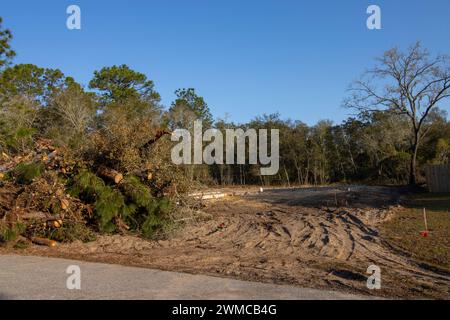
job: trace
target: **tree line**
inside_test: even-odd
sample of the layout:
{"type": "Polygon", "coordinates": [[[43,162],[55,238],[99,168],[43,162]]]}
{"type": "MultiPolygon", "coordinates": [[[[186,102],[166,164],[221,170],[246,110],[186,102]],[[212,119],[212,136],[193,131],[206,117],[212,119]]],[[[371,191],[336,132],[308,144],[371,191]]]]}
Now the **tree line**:
{"type": "Polygon", "coordinates": [[[12,33],[3,27],[0,17],[0,152],[11,154],[28,152],[37,138],[50,138],[58,144],[72,150],[75,157],[81,155],[93,163],[100,161],[121,172],[133,172],[150,165],[163,175],[181,174],[185,180],[215,185],[248,184],[271,185],[318,185],[337,182],[356,182],[402,184],[422,182],[424,165],[450,163],[450,126],[445,109],[446,98],[450,97],[450,73],[449,58],[445,55],[433,56],[418,43],[404,51],[394,48],[389,50],[375,62],[375,66],[350,85],[348,96],[343,105],[357,113],[339,124],[324,120],[310,126],[300,120],[284,119],[278,113],[261,115],[246,123],[235,123],[213,117],[206,101],[192,87],[175,90],[176,98],[169,107],[163,106],[155,85],[147,76],[124,65],[105,67],[95,72],[86,88],[59,70],[28,64],[13,64],[15,53],[11,46],[12,33]],[[148,144],[177,128],[191,129],[194,119],[203,119],[204,129],[214,127],[223,131],[236,128],[280,129],[280,169],[275,176],[261,176],[259,165],[183,165],[176,168],[170,163],[171,138],[163,138],[156,144],[148,144]]]}

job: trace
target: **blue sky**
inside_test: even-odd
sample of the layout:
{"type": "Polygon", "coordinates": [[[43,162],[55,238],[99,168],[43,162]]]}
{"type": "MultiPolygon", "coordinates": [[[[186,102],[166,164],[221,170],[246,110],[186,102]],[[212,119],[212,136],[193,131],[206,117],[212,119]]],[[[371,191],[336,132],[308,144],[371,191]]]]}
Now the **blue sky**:
{"type": "Polygon", "coordinates": [[[389,1],[371,0],[312,1],[292,0],[126,0],[73,0],[11,1],[1,0],[0,13],[4,20],[4,26],[11,29],[14,35],[13,47],[18,52],[15,63],[33,63],[41,66],[58,68],[86,86],[95,70],[115,64],[127,64],[134,69],[144,73],[153,80],[167,107],[174,98],[174,90],[183,87],[194,87],[207,101],[215,117],[228,116],[228,121],[245,122],[263,113],[280,112],[284,118],[294,118],[312,125],[323,118],[339,122],[348,116],[349,111],[341,107],[349,83],[371,65],[374,58],[393,46],[407,47],[419,39],[433,53],[450,53],[450,0],[403,0],[389,1]],[[66,7],[72,4],[80,5],[82,13],[82,30],[67,30],[66,25],[66,7]],[[382,12],[382,30],[367,30],[366,25],[366,9],[371,4],[380,5],[382,12]]]}

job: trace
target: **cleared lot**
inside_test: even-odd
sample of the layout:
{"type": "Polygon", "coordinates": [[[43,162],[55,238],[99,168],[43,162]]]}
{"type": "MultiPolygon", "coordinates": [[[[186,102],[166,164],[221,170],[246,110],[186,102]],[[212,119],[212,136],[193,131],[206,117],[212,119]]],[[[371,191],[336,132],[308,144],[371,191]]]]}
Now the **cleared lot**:
{"type": "Polygon", "coordinates": [[[300,189],[273,189],[259,193],[254,190],[239,190],[240,195],[207,202],[206,212],[210,215],[210,219],[191,223],[170,240],[149,242],[132,236],[105,236],[92,243],[84,244],[80,243],[66,244],[53,249],[33,246],[19,251],[25,254],[36,254],[149,267],[167,270],[220,276],[247,280],[291,285],[389,297],[428,298],[449,298],[450,273],[418,260],[394,246],[380,235],[380,226],[404,212],[402,197],[404,190],[396,188],[352,186],[300,189]],[[382,290],[370,290],[366,288],[367,269],[371,264],[381,267],[382,290]]]}

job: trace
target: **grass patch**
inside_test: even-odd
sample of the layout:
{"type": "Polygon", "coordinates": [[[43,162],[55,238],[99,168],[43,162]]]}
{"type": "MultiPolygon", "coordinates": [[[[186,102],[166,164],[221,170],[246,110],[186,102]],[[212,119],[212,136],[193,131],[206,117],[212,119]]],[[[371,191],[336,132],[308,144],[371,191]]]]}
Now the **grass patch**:
{"type": "Polygon", "coordinates": [[[442,271],[450,272],[450,194],[441,194],[422,193],[409,196],[405,204],[405,209],[398,213],[391,219],[385,222],[381,227],[381,236],[395,247],[409,253],[412,258],[438,269],[442,271]],[[428,227],[430,232],[427,238],[422,237],[420,232],[425,230],[424,224],[423,213],[424,206],[427,212],[428,227]]]}

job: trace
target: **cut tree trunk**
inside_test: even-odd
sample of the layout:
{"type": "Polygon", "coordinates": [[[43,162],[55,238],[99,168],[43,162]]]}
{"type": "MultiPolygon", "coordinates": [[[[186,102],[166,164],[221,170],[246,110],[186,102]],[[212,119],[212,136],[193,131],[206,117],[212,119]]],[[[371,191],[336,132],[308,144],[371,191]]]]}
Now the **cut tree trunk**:
{"type": "Polygon", "coordinates": [[[48,221],[61,220],[63,216],[59,215],[51,215],[51,214],[38,211],[23,211],[19,209],[18,211],[17,209],[12,211],[16,216],[22,220],[31,220],[48,221]]]}
{"type": "Polygon", "coordinates": [[[116,184],[120,183],[123,179],[123,175],[117,171],[113,169],[102,166],[98,169],[97,174],[101,177],[105,179],[109,180],[115,183],[116,184]]]}
{"type": "Polygon", "coordinates": [[[133,171],[133,175],[134,175],[144,180],[151,181],[153,178],[153,173],[149,170],[135,170],[137,171],[133,171]]]}
{"type": "Polygon", "coordinates": [[[34,243],[40,245],[48,246],[49,247],[55,247],[57,244],[57,242],[53,240],[42,238],[36,237],[32,237],[31,240],[34,243]]]}
{"type": "Polygon", "coordinates": [[[169,131],[165,130],[158,130],[154,137],[145,143],[140,149],[141,152],[146,149],[152,145],[160,139],[165,135],[169,135],[173,134],[169,131]]]}

